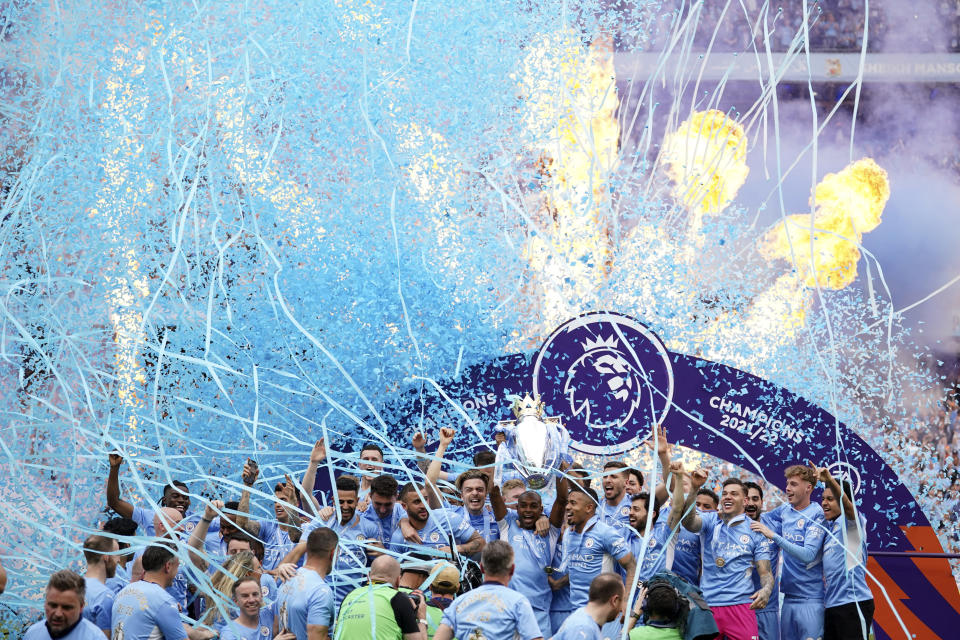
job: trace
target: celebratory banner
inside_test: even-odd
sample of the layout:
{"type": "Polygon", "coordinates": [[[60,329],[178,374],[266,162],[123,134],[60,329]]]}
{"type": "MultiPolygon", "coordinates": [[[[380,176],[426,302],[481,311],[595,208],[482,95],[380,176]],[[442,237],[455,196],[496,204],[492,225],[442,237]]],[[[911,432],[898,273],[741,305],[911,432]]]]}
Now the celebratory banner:
{"type": "MultiPolygon", "coordinates": [[[[536,391],[545,403],[545,414],[562,416],[575,451],[611,457],[633,451],[649,436],[655,423],[665,426],[670,442],[729,461],[784,489],[783,469],[792,464],[814,463],[851,482],[860,512],[866,516],[869,552],[944,552],[914,497],[884,460],[860,437],[830,413],[786,389],[743,371],[693,356],[668,352],[655,334],[638,321],[623,315],[599,311],[570,320],[555,331],[536,353],[519,353],[466,368],[458,378],[441,383],[430,393],[408,394],[388,411],[399,439],[413,431],[434,432],[439,426],[459,426],[454,447],[466,452],[491,436],[491,425],[504,418],[509,406],[508,397],[536,391]]],[[[877,608],[877,638],[903,637],[901,622],[920,637],[949,639],[960,620],[960,596],[946,559],[907,559],[895,556],[872,556],[868,562],[869,581],[877,608]]]]}

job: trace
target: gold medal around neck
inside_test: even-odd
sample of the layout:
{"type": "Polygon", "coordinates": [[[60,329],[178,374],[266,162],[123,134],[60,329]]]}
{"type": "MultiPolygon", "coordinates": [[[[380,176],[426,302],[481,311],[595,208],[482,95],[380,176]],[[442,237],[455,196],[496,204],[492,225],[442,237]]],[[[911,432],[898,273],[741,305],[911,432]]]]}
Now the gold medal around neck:
{"type": "Polygon", "coordinates": [[[718,567],[724,567],[725,563],[725,559],[722,557],[716,557],[715,562],[718,567]]]}

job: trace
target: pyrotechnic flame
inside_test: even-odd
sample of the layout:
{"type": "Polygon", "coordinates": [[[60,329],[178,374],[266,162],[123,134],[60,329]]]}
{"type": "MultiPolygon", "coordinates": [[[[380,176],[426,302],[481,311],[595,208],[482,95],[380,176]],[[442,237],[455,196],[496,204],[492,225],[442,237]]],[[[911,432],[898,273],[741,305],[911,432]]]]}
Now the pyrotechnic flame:
{"type": "Polygon", "coordinates": [[[850,164],[839,173],[826,175],[815,189],[813,201],[817,207],[813,214],[792,215],[775,227],[766,237],[760,248],[762,254],[769,259],[781,258],[792,262],[806,287],[844,288],[856,279],[862,235],[879,225],[883,209],[890,195],[887,173],[869,157],[850,164]]]}
{"type": "Polygon", "coordinates": [[[743,128],[720,110],[698,111],[688,120],[680,124],[676,131],[666,135],[662,144],[661,159],[668,175],[674,183],[672,195],[692,212],[689,229],[690,239],[696,241],[702,228],[703,216],[718,214],[728,206],[744,183],[749,172],[746,162],[746,138],[743,128]]]}
{"type": "Polygon", "coordinates": [[[547,142],[540,151],[546,192],[541,211],[539,233],[528,234],[525,254],[537,279],[540,306],[538,320],[542,327],[552,327],[595,303],[596,290],[608,276],[612,251],[607,214],[610,206],[609,177],[617,166],[620,129],[615,114],[619,101],[616,93],[612,46],[609,41],[595,41],[586,51],[572,34],[556,42],[535,47],[528,58],[521,84],[531,128],[542,127],[544,122],[553,123],[547,131],[547,142]],[[559,71],[559,83],[550,75],[559,71]]]}
{"type": "Polygon", "coordinates": [[[760,245],[760,253],[768,259],[787,259],[795,268],[779,276],[769,288],[755,297],[738,323],[732,313],[725,314],[706,331],[701,342],[712,345],[704,357],[727,362],[763,375],[758,363],[768,358],[777,347],[792,339],[805,324],[807,314],[814,301],[813,289],[817,286],[838,290],[850,285],[856,278],[862,234],[877,227],[890,193],[886,172],[871,159],[866,158],[848,166],[837,174],[827,174],[815,188],[812,203],[816,205],[815,213],[789,216],[766,235],[760,245]],[[750,362],[740,361],[732,346],[737,342],[726,337],[731,332],[757,346],[753,349],[750,362]],[[811,234],[813,239],[813,252],[811,256],[811,234]]]}

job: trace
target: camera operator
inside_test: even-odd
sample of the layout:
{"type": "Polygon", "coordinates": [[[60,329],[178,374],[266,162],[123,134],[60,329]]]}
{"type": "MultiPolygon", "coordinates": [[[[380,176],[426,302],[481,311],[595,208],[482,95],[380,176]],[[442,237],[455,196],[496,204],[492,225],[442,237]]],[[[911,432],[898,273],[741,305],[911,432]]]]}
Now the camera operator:
{"type": "Polygon", "coordinates": [[[375,629],[377,638],[397,637],[402,635],[403,640],[427,640],[426,605],[422,592],[415,590],[408,594],[398,590],[401,572],[400,564],[393,557],[382,555],[373,560],[369,574],[370,583],[353,590],[343,599],[336,625],[336,638],[363,639],[373,639],[375,629]]]}

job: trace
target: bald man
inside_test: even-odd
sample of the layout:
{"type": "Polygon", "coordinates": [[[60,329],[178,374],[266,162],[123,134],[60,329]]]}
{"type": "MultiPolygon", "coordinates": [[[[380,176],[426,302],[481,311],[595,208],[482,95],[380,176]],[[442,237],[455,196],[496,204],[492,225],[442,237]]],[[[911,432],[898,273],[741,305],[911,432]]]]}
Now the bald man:
{"type": "Polygon", "coordinates": [[[370,584],[359,587],[344,597],[337,623],[337,635],[345,638],[360,637],[369,637],[370,631],[375,625],[380,638],[380,630],[384,629],[384,637],[395,637],[401,634],[404,640],[427,640],[426,605],[422,592],[415,590],[408,595],[398,590],[401,571],[400,565],[393,557],[382,555],[375,559],[371,565],[369,575],[370,584]],[[411,601],[414,597],[417,601],[416,609],[411,601]]]}
{"type": "Polygon", "coordinates": [[[183,515],[178,509],[170,507],[163,507],[154,513],[153,522],[154,530],[156,537],[164,537],[173,539],[176,534],[179,530],[179,525],[183,519],[183,515]]]}
{"type": "MultiPolygon", "coordinates": [[[[153,521],[154,533],[158,537],[177,542],[183,516],[180,510],[170,507],[163,507],[154,513],[153,521]]],[[[181,613],[185,613],[187,606],[187,594],[188,586],[187,579],[182,567],[178,565],[178,569],[170,586],[165,589],[169,595],[173,598],[181,613]]],[[[136,561],[141,559],[145,549],[141,549],[135,553],[135,567],[139,567],[142,576],[142,559],[140,565],[136,565],[136,561]]],[[[169,549],[174,550],[174,546],[168,543],[169,549]]],[[[133,574],[130,581],[135,581],[133,574]]]]}

